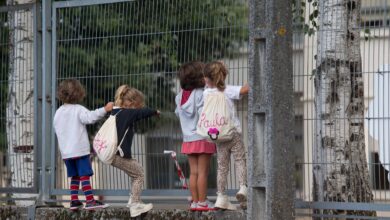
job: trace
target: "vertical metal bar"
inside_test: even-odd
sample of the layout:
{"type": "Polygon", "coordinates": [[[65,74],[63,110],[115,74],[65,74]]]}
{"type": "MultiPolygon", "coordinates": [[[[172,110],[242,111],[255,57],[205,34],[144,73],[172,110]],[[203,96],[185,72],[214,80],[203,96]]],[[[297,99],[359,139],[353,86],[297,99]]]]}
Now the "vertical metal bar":
{"type": "MultiPolygon", "coordinates": [[[[50,35],[48,36],[50,39],[50,44],[46,50],[52,54],[48,54],[47,58],[50,57],[49,61],[51,65],[48,65],[48,71],[51,67],[51,72],[46,76],[48,81],[50,81],[50,92],[47,92],[47,94],[51,94],[50,101],[51,99],[50,106],[50,112],[49,116],[50,122],[50,127],[48,130],[51,132],[46,136],[50,136],[51,167],[51,171],[50,175],[51,179],[50,183],[51,185],[51,189],[55,189],[57,184],[56,179],[56,174],[55,169],[57,162],[58,157],[57,154],[56,140],[53,127],[52,128],[52,123],[57,106],[56,94],[57,82],[57,67],[58,63],[57,46],[57,8],[50,5],[51,8],[50,13],[51,20],[50,27],[50,35]]],[[[65,183],[67,180],[65,177],[65,183]]]]}
{"type": "Polygon", "coordinates": [[[39,174],[42,170],[41,164],[39,164],[39,161],[42,161],[42,152],[40,146],[42,146],[42,126],[40,126],[42,122],[42,90],[41,92],[42,84],[42,78],[40,65],[42,61],[42,38],[40,30],[41,30],[41,20],[40,7],[39,3],[36,3],[33,8],[34,30],[34,47],[33,51],[34,55],[34,102],[35,106],[34,111],[34,172],[33,176],[34,180],[33,184],[34,192],[38,192],[39,186],[39,174]]]}
{"type": "Polygon", "coordinates": [[[51,137],[52,137],[51,128],[52,123],[51,119],[52,114],[51,109],[52,94],[51,87],[52,82],[51,79],[51,63],[52,59],[51,54],[51,43],[52,45],[51,36],[51,1],[43,1],[42,4],[42,47],[43,45],[42,54],[42,96],[43,100],[42,111],[42,165],[41,178],[40,201],[44,202],[48,200],[50,196],[50,191],[52,188],[50,178],[53,173],[50,169],[50,167],[55,167],[55,164],[51,163],[51,151],[52,149],[50,145],[52,144],[51,137]]]}

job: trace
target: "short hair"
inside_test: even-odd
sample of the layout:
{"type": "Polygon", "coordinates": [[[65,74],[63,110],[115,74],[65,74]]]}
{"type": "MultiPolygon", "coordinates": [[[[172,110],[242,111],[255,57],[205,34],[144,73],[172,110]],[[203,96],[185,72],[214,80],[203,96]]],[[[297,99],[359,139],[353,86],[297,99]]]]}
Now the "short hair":
{"type": "Polygon", "coordinates": [[[85,98],[86,94],[84,87],[82,85],[78,80],[74,79],[66,79],[61,82],[58,87],[57,93],[57,97],[61,102],[71,104],[75,104],[79,103],[85,98]]]}
{"type": "Polygon", "coordinates": [[[141,108],[145,106],[144,95],[142,92],[132,87],[130,87],[127,85],[122,85],[116,90],[115,99],[115,105],[121,107],[122,107],[124,101],[130,101],[136,109],[137,108],[141,108]]]}
{"type": "Polygon", "coordinates": [[[182,65],[179,69],[178,74],[179,79],[181,88],[185,90],[191,90],[199,88],[203,88],[205,86],[204,75],[204,63],[199,61],[192,61],[182,65]]]}

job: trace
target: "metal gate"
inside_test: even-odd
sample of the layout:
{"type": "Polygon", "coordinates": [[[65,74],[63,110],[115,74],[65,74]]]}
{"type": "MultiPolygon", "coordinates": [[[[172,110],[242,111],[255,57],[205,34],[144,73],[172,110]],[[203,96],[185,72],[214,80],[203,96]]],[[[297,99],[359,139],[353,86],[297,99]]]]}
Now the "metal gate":
{"type": "MultiPolygon", "coordinates": [[[[246,1],[226,1],[222,0],[212,1],[125,1],[121,0],[111,1],[65,1],[53,2],[52,53],[51,97],[56,96],[56,86],[62,79],[77,78],[85,86],[87,93],[84,105],[91,109],[97,108],[114,99],[114,91],[122,84],[127,84],[140,90],[145,94],[147,106],[163,111],[161,118],[144,121],[138,124],[133,142],[133,155],[145,168],[145,182],[143,196],[185,196],[189,192],[182,189],[171,159],[162,150],[174,150],[180,153],[181,139],[181,129],[174,112],[175,107],[174,98],[179,89],[176,72],[180,64],[194,60],[206,62],[221,59],[229,66],[229,84],[242,84],[247,82],[247,69],[248,7],[246,1]]],[[[97,158],[92,158],[94,173],[92,181],[96,194],[106,196],[128,196],[130,185],[129,177],[123,172],[100,162],[97,158]]],[[[68,184],[63,163],[57,151],[55,136],[52,130],[50,135],[52,160],[50,166],[57,169],[51,173],[51,195],[69,195],[68,184]]],[[[213,157],[209,181],[210,193],[215,193],[216,183],[216,161],[213,157]]],[[[237,104],[245,135],[247,106],[245,100],[237,104]]],[[[232,164],[229,182],[229,192],[233,193],[238,187],[236,180],[234,167],[232,164]]],[[[178,160],[188,176],[189,170],[185,156],[179,154],[178,160]]],[[[53,97],[51,105],[51,116],[60,104],[53,97]]],[[[87,127],[92,138],[100,124],[87,127]]]]}

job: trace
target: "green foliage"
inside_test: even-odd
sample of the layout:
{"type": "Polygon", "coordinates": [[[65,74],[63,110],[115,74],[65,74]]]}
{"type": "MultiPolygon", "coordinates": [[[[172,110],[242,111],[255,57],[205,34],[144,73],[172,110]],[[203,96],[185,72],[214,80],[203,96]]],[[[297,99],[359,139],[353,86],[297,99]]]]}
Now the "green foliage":
{"type": "MultiPolygon", "coordinates": [[[[238,54],[239,49],[247,42],[248,34],[247,26],[248,8],[245,2],[220,0],[160,0],[156,1],[139,1],[63,9],[59,10],[57,17],[57,81],[67,78],[77,78],[85,85],[87,92],[86,105],[91,108],[100,106],[109,101],[113,101],[115,89],[122,84],[128,84],[144,92],[148,106],[172,113],[175,107],[174,100],[175,93],[174,89],[176,72],[180,64],[193,60],[200,60],[206,62],[224,57],[232,58],[238,54]]],[[[140,131],[144,131],[143,126],[139,126],[140,131]]],[[[145,127],[153,127],[153,123],[145,127]]]]}
{"type": "Polygon", "coordinates": [[[318,8],[318,0],[292,0],[293,2],[293,21],[295,25],[301,26],[304,33],[309,35],[310,36],[314,34],[318,29],[319,27],[316,21],[318,17],[319,13],[318,8]],[[309,20],[307,24],[305,21],[305,9],[307,8],[311,8],[311,12],[309,16],[309,20]]]}
{"type": "MultiPolygon", "coordinates": [[[[319,30],[319,25],[318,27],[317,21],[319,14],[318,4],[318,0],[292,0],[293,2],[293,21],[297,26],[301,27],[304,33],[309,35],[310,36],[314,34],[315,32],[319,30]],[[309,16],[309,20],[308,23],[305,23],[305,9],[307,8],[311,8],[311,12],[309,16]]],[[[377,36],[372,36],[369,28],[365,28],[367,29],[364,29],[364,37],[365,41],[376,37],[377,36]]]]}
{"type": "Polygon", "coordinates": [[[371,39],[378,38],[378,37],[377,35],[373,35],[369,28],[365,28],[364,31],[364,40],[367,41],[371,39]]]}

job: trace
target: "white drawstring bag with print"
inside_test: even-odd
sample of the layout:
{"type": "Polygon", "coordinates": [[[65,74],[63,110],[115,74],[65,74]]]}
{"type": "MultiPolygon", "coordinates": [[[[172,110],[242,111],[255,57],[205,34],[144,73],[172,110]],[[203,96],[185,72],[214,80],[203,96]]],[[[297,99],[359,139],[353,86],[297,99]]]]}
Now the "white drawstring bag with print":
{"type": "Polygon", "coordinates": [[[224,93],[219,91],[208,94],[206,97],[205,96],[203,109],[200,116],[197,126],[197,134],[213,142],[221,142],[228,141],[232,139],[232,134],[235,128],[231,117],[227,101],[224,93]]]}
{"type": "Polygon", "coordinates": [[[117,151],[119,151],[123,158],[123,152],[121,148],[122,143],[127,133],[128,129],[126,131],[121,141],[118,146],[117,130],[116,125],[116,116],[120,111],[114,115],[110,115],[108,119],[104,123],[95,136],[93,142],[93,148],[96,153],[98,157],[103,163],[107,164],[111,164],[117,151]]]}

